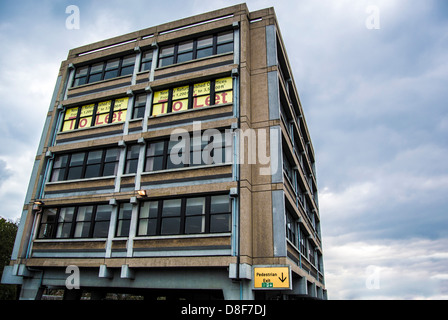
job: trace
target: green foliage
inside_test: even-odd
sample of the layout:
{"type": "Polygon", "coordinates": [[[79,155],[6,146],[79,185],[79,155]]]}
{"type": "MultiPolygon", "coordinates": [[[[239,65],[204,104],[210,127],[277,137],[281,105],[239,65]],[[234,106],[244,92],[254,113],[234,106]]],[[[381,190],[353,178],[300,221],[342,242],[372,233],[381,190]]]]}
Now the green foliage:
{"type": "MultiPolygon", "coordinates": [[[[0,279],[3,272],[4,267],[8,265],[10,261],[11,256],[18,227],[18,222],[12,222],[0,217],[0,279]]],[[[10,300],[16,298],[17,285],[10,285],[0,284],[0,300],[10,300]]]]}

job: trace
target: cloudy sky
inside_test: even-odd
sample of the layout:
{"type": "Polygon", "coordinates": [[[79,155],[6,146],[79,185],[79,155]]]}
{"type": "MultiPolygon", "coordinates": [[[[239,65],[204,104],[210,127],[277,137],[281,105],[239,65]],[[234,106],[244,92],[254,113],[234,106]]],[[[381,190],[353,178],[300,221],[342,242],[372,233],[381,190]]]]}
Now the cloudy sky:
{"type": "MultiPolygon", "coordinates": [[[[375,0],[283,0],[279,1],[247,0],[247,6],[253,11],[274,5],[316,153],[320,211],[324,246],[324,263],[329,299],[448,299],[448,22],[448,2],[444,0],[435,1],[375,0]]],[[[243,1],[218,0],[196,1],[109,0],[83,1],[8,1],[0,0],[0,144],[0,216],[16,220],[20,216],[33,161],[60,64],[71,48],[185,17],[232,5],[243,1]],[[80,12],[80,29],[66,29],[66,6],[78,5],[80,12]]]]}

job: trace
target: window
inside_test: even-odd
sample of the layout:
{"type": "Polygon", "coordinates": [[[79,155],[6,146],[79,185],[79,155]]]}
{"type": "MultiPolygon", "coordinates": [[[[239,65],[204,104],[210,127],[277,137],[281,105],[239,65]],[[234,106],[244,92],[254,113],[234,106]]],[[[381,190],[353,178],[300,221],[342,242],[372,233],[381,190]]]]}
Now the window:
{"type": "Polygon", "coordinates": [[[119,148],[112,148],[110,149],[103,149],[80,152],[68,154],[57,155],[55,156],[53,168],[51,176],[51,182],[88,178],[116,175],[119,157],[119,148]]]}
{"type": "Polygon", "coordinates": [[[169,235],[186,234],[216,233],[231,232],[231,221],[230,198],[228,195],[212,195],[210,196],[194,197],[170,199],[164,199],[148,201],[140,203],[137,236],[169,235]]]}
{"type": "Polygon", "coordinates": [[[57,209],[53,208],[49,208],[44,210],[41,220],[38,236],[41,239],[52,238],[54,233],[55,228],[55,224],[57,217],[57,209]]]}
{"type": "Polygon", "coordinates": [[[217,47],[216,54],[220,54],[230,52],[234,51],[233,50],[233,32],[224,32],[226,33],[221,33],[217,35],[217,47]]]}
{"type": "Polygon", "coordinates": [[[155,91],[153,97],[152,116],[156,116],[179,111],[198,108],[206,106],[233,103],[233,79],[230,77],[222,78],[190,85],[155,91]]]}
{"type": "Polygon", "coordinates": [[[296,247],[297,245],[297,224],[292,215],[287,211],[286,214],[286,233],[288,240],[292,242],[296,247]]]}
{"type": "Polygon", "coordinates": [[[112,207],[109,205],[98,205],[97,208],[94,221],[93,236],[95,238],[104,238],[108,236],[108,232],[112,207]]]}
{"type": "Polygon", "coordinates": [[[94,214],[94,206],[79,206],[78,209],[76,217],[76,224],[74,234],[74,238],[84,238],[88,237],[91,233],[91,227],[93,226],[92,219],[92,218],[94,214]]]}
{"type": "Polygon", "coordinates": [[[79,107],[68,108],[65,112],[62,128],[62,132],[95,126],[125,121],[127,112],[127,108],[129,97],[117,99],[99,102],[99,103],[90,104],[79,107]]]}
{"type": "Polygon", "coordinates": [[[185,234],[205,233],[205,215],[206,201],[206,197],[199,197],[197,198],[190,198],[186,199],[185,222],[185,234]]]}
{"type": "Polygon", "coordinates": [[[139,222],[138,231],[139,236],[147,235],[149,236],[157,234],[157,230],[158,210],[159,201],[147,201],[140,204],[139,222]]]}
{"type": "Polygon", "coordinates": [[[232,153],[232,139],[224,132],[219,132],[217,129],[216,132],[204,133],[198,137],[184,137],[179,141],[165,140],[150,142],[147,145],[144,171],[148,172],[169,169],[202,165],[225,163],[231,161],[232,153]]]}
{"type": "Polygon", "coordinates": [[[153,54],[153,50],[151,50],[143,52],[141,62],[140,71],[147,71],[151,69],[152,65],[153,54]]]}
{"type": "Polygon", "coordinates": [[[233,52],[233,31],[229,31],[221,33],[207,36],[195,39],[165,46],[160,48],[158,67],[162,67],[197,59],[204,58],[209,56],[231,52],[233,52]]]}
{"type": "Polygon", "coordinates": [[[84,84],[97,82],[103,80],[111,79],[116,77],[128,75],[133,74],[134,67],[135,61],[135,53],[124,57],[111,59],[106,61],[99,62],[94,64],[77,68],[75,74],[74,78],[73,87],[79,86],[84,84]]]}
{"type": "Polygon", "coordinates": [[[223,232],[230,231],[231,221],[229,195],[220,195],[218,196],[211,196],[210,215],[210,232],[223,232]]]}
{"type": "Polygon", "coordinates": [[[213,36],[205,36],[207,37],[200,38],[198,39],[197,44],[197,59],[203,58],[206,57],[213,55],[213,36]]]}
{"type": "Polygon", "coordinates": [[[125,237],[129,236],[130,225],[132,213],[132,204],[130,203],[122,203],[119,208],[118,216],[118,220],[116,234],[117,237],[125,237]]]}
{"type": "Polygon", "coordinates": [[[127,146],[126,160],[125,169],[125,173],[136,173],[137,171],[138,162],[140,149],[140,145],[136,144],[132,145],[127,146]]]}
{"type": "Polygon", "coordinates": [[[40,239],[82,238],[106,238],[108,234],[110,219],[112,208],[110,205],[86,205],[82,206],[78,206],[54,208],[46,208],[43,213],[39,228],[38,237],[40,239]]]}
{"type": "Polygon", "coordinates": [[[145,94],[140,94],[135,97],[134,104],[133,114],[132,118],[135,119],[139,118],[143,118],[145,113],[146,103],[147,95],[145,94]]]}
{"type": "Polygon", "coordinates": [[[180,234],[181,206],[181,199],[174,199],[172,200],[163,200],[162,206],[161,221],[161,228],[160,235],[175,234],[180,234]]]}
{"type": "Polygon", "coordinates": [[[193,59],[193,41],[186,41],[188,42],[183,42],[178,45],[177,62],[178,63],[179,63],[191,60],[193,59]]]}
{"type": "Polygon", "coordinates": [[[173,64],[174,62],[174,56],[175,46],[173,45],[169,45],[171,46],[166,46],[160,49],[159,58],[159,67],[161,67],[173,64]]]}

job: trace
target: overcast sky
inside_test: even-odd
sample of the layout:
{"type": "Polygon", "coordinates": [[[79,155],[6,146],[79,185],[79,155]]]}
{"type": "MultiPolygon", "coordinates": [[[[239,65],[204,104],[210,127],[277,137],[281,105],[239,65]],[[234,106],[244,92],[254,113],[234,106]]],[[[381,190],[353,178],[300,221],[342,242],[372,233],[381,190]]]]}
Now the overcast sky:
{"type": "MultiPolygon", "coordinates": [[[[258,1],[247,0],[250,11],[274,6],[284,40],[316,154],[320,210],[324,248],[324,264],[329,299],[448,299],[448,7],[448,1],[360,0],[304,0],[258,1]]],[[[33,162],[60,65],[70,49],[96,41],[242,2],[225,0],[187,1],[118,0],[98,1],[0,1],[0,144],[0,216],[16,220],[20,216],[33,162]],[[78,5],[80,12],[80,29],[66,29],[66,6],[78,5]]]]}

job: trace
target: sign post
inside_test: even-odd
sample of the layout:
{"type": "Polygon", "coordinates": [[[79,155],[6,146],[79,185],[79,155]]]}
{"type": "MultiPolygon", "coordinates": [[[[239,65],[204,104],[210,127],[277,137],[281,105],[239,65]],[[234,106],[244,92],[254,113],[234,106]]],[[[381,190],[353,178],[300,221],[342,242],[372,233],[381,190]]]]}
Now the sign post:
{"type": "Polygon", "coordinates": [[[291,271],[289,265],[271,265],[267,266],[263,265],[264,266],[254,266],[253,269],[254,289],[260,289],[283,290],[292,290],[291,271]]]}

